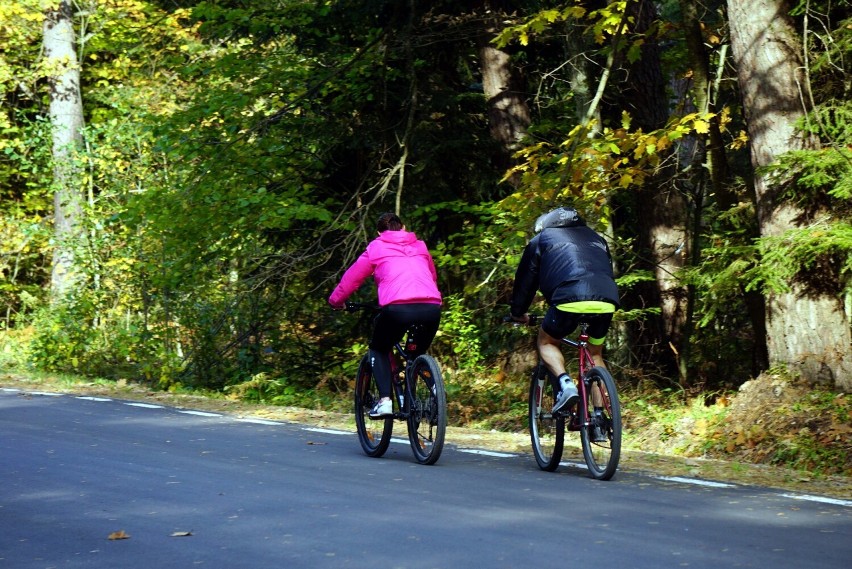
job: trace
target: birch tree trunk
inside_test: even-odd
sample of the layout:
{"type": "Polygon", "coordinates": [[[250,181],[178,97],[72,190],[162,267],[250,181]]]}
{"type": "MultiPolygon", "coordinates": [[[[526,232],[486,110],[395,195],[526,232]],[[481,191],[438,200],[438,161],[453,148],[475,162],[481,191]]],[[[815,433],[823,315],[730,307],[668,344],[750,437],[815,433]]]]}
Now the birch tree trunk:
{"type": "MultiPolygon", "coordinates": [[[[731,32],[731,47],[736,64],[751,146],[751,161],[756,173],[755,186],[758,223],[762,237],[783,235],[788,230],[805,226],[815,219],[792,202],[779,197],[780,181],[760,171],[785,152],[811,147],[813,143],[795,129],[796,122],[805,116],[801,95],[805,79],[802,59],[802,43],[788,15],[791,7],[786,0],[727,0],[728,16],[731,32]]],[[[809,289],[804,283],[792,282],[790,293],[768,293],[766,314],[768,355],[772,364],[782,364],[811,381],[828,384],[844,391],[852,390],[852,336],[849,319],[840,296],[809,289]]]]}
{"type": "Polygon", "coordinates": [[[70,291],[74,283],[75,264],[74,243],[79,236],[82,211],[82,192],[79,188],[80,180],[76,154],[82,143],[83,112],[80,85],[80,70],[75,48],[75,37],[70,0],[63,0],[46,10],[43,28],[43,47],[48,71],[50,104],[49,112],[52,129],[52,150],[54,166],[54,222],[55,246],[52,264],[51,288],[54,298],[59,298],[70,291]]]}

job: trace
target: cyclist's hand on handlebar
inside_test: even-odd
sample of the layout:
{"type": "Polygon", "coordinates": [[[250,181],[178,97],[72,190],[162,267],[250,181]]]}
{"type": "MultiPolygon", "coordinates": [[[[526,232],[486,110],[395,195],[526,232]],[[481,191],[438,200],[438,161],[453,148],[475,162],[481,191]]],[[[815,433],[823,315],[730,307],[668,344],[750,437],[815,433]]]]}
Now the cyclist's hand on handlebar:
{"type": "Polygon", "coordinates": [[[511,315],[504,317],[503,321],[507,323],[524,324],[530,324],[530,314],[526,313],[521,316],[517,316],[511,315]]]}

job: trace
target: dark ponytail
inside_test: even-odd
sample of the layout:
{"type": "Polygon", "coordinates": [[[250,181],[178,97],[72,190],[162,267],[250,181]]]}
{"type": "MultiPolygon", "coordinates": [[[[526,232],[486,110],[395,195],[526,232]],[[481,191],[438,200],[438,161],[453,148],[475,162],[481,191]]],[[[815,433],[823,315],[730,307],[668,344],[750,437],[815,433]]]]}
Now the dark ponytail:
{"type": "Polygon", "coordinates": [[[391,212],[386,212],[379,216],[377,223],[377,229],[379,233],[389,230],[394,231],[398,231],[403,229],[403,223],[397,215],[391,212]]]}

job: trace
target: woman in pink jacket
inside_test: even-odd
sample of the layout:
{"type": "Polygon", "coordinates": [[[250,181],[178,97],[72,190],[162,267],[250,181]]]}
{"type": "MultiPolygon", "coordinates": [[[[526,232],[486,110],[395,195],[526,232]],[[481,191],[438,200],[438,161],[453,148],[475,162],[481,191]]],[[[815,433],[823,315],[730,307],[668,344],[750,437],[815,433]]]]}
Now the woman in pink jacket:
{"type": "Polygon", "coordinates": [[[369,344],[371,364],[381,398],[369,413],[371,417],[378,418],[392,415],[390,353],[393,345],[401,339],[407,330],[412,329],[411,339],[416,337],[414,355],[426,353],[438,329],[442,298],[437,286],[437,275],[432,258],[424,242],[418,239],[414,233],[408,231],[395,213],[383,213],[377,221],[378,237],[369,243],[365,251],[346,271],[327,301],[335,309],[344,309],[347,298],[357,290],[369,276],[373,275],[378,289],[378,300],[381,310],[374,323],[373,335],[369,344]]]}

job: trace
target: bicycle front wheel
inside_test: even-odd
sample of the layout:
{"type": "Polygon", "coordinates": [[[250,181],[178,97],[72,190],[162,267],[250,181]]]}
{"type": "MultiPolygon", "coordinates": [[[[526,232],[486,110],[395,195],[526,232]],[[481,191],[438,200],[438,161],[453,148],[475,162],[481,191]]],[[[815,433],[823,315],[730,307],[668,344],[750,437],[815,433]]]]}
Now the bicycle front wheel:
{"type": "Polygon", "coordinates": [[[369,416],[369,412],[380,398],[378,387],[373,376],[369,358],[366,354],[360,363],[356,380],[354,396],[354,409],[355,419],[359,441],[364,452],[371,457],[381,457],[387,450],[390,443],[393,425],[393,418],[373,419],[369,416]]]}
{"type": "Polygon", "coordinates": [[[562,457],[564,441],[565,425],[565,419],[561,414],[553,415],[551,411],[555,402],[555,395],[546,368],[541,364],[536,367],[532,375],[529,396],[529,425],[533,452],[539,467],[543,470],[552,472],[556,470],[562,457]]]}
{"type": "Polygon", "coordinates": [[[594,367],[584,376],[587,383],[587,397],[584,410],[587,424],[581,428],[581,439],[584,457],[592,477],[601,480],[609,480],[615,473],[619,462],[622,436],[622,424],[619,399],[617,393],[615,382],[608,370],[602,367],[594,367]],[[600,415],[595,410],[596,406],[600,408],[600,415]]]}
{"type": "Polygon", "coordinates": [[[410,444],[414,455],[419,463],[429,465],[434,464],[439,458],[443,449],[447,419],[447,406],[445,389],[440,369],[436,361],[430,355],[419,355],[413,363],[409,375],[411,399],[408,406],[408,431],[410,444]]]}

